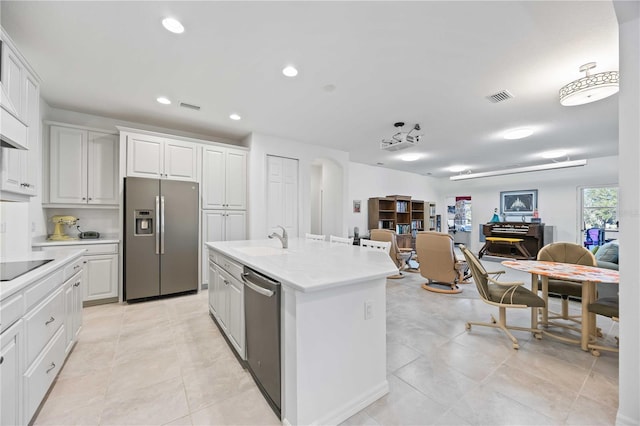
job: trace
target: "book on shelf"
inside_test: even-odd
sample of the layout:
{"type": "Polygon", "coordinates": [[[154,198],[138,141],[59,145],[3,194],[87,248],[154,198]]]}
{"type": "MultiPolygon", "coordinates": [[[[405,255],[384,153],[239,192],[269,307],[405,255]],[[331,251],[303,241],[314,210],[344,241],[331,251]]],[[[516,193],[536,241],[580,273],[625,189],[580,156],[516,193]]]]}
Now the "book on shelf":
{"type": "Polygon", "coordinates": [[[411,228],[409,224],[400,224],[396,226],[396,233],[399,234],[408,234],[411,232],[411,228]]]}

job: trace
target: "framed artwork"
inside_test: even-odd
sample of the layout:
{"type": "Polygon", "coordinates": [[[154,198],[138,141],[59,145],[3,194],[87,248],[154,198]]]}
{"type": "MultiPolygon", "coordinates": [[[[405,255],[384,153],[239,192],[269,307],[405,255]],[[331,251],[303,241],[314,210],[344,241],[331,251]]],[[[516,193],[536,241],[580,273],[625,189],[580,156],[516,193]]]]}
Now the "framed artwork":
{"type": "Polygon", "coordinates": [[[537,190],[522,190],[518,191],[508,191],[500,192],[500,198],[501,214],[509,215],[528,216],[532,216],[537,208],[537,190]]]}
{"type": "Polygon", "coordinates": [[[361,211],[361,200],[353,200],[353,212],[356,213],[360,213],[361,211]]]}

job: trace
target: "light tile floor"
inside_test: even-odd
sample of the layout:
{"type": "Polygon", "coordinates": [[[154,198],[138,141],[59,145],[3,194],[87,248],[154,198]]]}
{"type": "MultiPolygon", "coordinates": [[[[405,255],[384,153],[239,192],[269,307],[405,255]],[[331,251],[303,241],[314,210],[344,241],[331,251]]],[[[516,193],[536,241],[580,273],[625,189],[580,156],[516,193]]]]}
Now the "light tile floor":
{"type": "MultiPolygon", "coordinates": [[[[605,352],[598,359],[576,347],[547,337],[539,341],[524,332],[514,332],[520,341],[520,351],[513,350],[510,341],[497,330],[476,326],[468,333],[463,326],[466,320],[485,321],[498,310],[481,301],[473,284],[463,286],[464,291],[456,295],[435,294],[421,289],[422,278],[417,274],[407,274],[407,279],[387,281],[387,362],[390,393],[346,421],[343,425],[495,425],[504,424],[603,425],[614,424],[618,401],[618,354],[605,352]]],[[[206,290],[199,294],[135,304],[114,304],[85,308],[83,328],[79,340],[35,420],[35,424],[142,425],[248,425],[280,424],[262,397],[248,372],[242,369],[208,314],[206,290]]],[[[530,317],[528,310],[508,310],[509,323],[527,325],[530,317]]],[[[617,324],[607,319],[597,318],[610,344],[617,333],[617,324]]],[[[528,275],[509,270],[504,280],[529,280],[528,275]]],[[[579,305],[572,302],[571,310],[579,312],[579,305]]],[[[488,265],[486,269],[493,270],[500,265],[488,265]]],[[[559,306],[558,300],[552,300],[552,306],[559,306]]]]}

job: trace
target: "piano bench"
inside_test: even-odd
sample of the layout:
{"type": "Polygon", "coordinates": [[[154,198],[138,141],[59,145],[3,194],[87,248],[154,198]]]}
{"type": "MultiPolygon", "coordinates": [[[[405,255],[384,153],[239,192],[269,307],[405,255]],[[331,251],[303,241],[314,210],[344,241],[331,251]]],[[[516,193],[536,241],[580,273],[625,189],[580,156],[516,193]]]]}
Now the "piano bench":
{"type": "MultiPolygon", "coordinates": [[[[494,244],[514,246],[515,249],[526,259],[531,259],[532,257],[526,248],[522,243],[524,240],[520,238],[498,237],[485,237],[486,242],[480,251],[478,257],[481,258],[487,251],[490,254],[492,254],[489,249],[494,244]]],[[[500,256],[505,256],[505,254],[501,254],[495,253],[500,256]]],[[[509,257],[517,257],[515,256],[510,256],[506,255],[509,257]]]]}

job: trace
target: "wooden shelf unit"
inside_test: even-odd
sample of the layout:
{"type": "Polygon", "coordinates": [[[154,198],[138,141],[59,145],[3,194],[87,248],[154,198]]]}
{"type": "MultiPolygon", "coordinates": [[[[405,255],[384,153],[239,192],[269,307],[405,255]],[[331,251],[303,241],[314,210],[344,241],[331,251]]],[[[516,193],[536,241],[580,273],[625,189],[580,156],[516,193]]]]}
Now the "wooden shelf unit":
{"type": "Polygon", "coordinates": [[[415,236],[418,232],[433,228],[435,231],[435,203],[426,202],[419,200],[412,200],[410,196],[396,195],[388,195],[385,197],[376,197],[368,199],[368,222],[369,230],[376,229],[387,229],[394,230],[397,235],[398,246],[403,248],[414,247],[415,236]],[[431,213],[434,213],[434,223],[433,227],[428,228],[431,213]]]}

